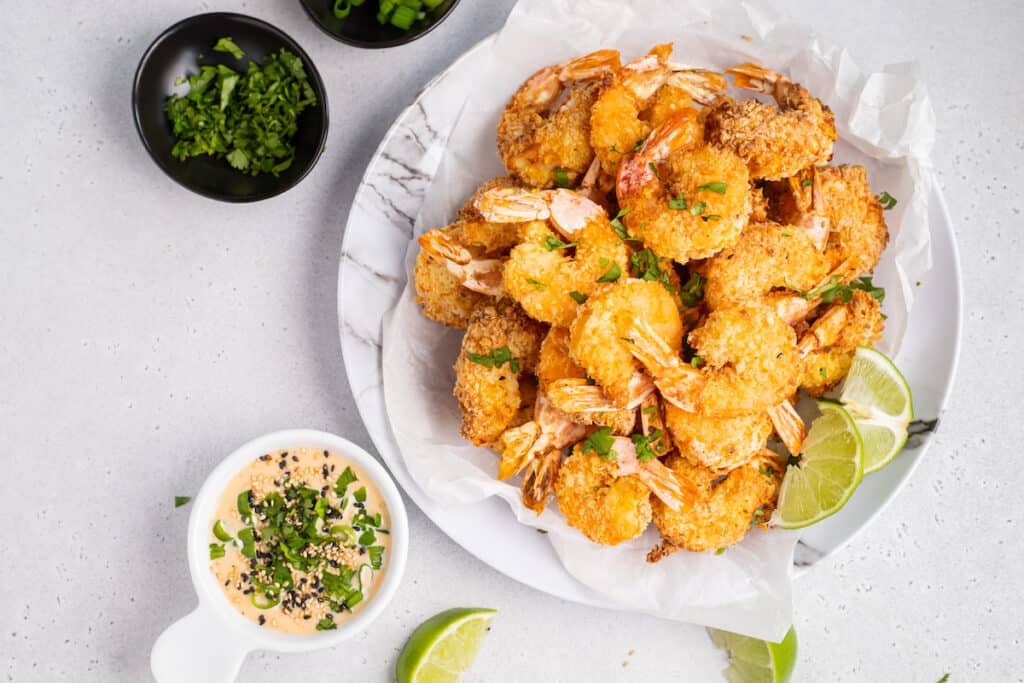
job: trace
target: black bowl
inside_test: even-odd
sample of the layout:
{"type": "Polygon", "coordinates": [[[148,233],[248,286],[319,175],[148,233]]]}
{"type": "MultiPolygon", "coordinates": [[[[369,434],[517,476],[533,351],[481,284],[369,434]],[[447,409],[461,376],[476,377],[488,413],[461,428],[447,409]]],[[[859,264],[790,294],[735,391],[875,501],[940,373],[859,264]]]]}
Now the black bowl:
{"type": "Polygon", "coordinates": [[[308,54],[288,35],[263,21],[244,15],[229,13],[211,13],[191,17],[171,26],[154,41],[143,55],[135,75],[132,97],[135,125],[149,154],[166,174],[184,187],[207,197],[230,202],[252,202],[275,196],[297,184],[315,165],[324,147],[328,129],[328,103],[323,81],[308,54]],[[170,156],[175,140],[165,108],[167,98],[175,89],[174,82],[178,77],[196,73],[200,63],[214,65],[222,63],[238,70],[250,60],[259,61],[284,47],[301,58],[318,103],[306,108],[299,116],[297,133],[293,140],[296,150],[292,165],[277,176],[272,174],[246,175],[232,168],[225,160],[203,155],[180,161],[170,156]],[[218,39],[228,36],[245,52],[245,61],[236,60],[230,54],[215,52],[211,49],[218,39]]]}
{"type": "Polygon", "coordinates": [[[409,30],[403,30],[389,24],[383,25],[377,20],[378,0],[365,0],[363,4],[352,8],[348,17],[339,20],[333,13],[334,0],[300,0],[307,13],[324,32],[340,41],[353,46],[368,48],[383,48],[399,46],[410,42],[428,33],[445,19],[457,5],[459,0],[446,0],[433,10],[427,12],[424,18],[416,21],[409,30]]]}

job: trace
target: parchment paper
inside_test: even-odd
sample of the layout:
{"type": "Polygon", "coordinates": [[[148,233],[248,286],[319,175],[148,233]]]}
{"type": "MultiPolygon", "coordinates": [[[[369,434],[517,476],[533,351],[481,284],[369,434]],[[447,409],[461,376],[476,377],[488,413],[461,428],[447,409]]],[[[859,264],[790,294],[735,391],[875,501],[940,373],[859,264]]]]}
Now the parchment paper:
{"type": "MultiPolygon", "coordinates": [[[[478,71],[479,78],[465,84],[467,99],[417,221],[416,234],[450,223],[457,209],[481,182],[504,172],[495,150],[495,126],[510,95],[535,69],[601,48],[619,48],[625,61],[644,54],[654,43],[674,42],[673,61],[719,69],[750,60],[790,75],[834,110],[840,137],[833,163],[865,164],[873,190],[886,190],[899,201],[894,210],[885,212],[892,239],[876,271],[876,283],[886,287],[887,330],[880,348],[892,356],[899,347],[912,302],[914,284],[930,267],[927,195],[933,179],[929,158],[934,139],[934,113],[914,63],[891,65],[876,73],[863,73],[845,50],[825,43],[805,27],[788,24],[748,4],[727,1],[617,0],[520,0],[478,71]]],[[[584,584],[622,607],[778,641],[792,622],[790,572],[797,532],[752,530],[744,541],[721,555],[679,552],[655,565],[647,565],[643,556],[658,540],[653,530],[631,543],[611,548],[594,545],[566,524],[553,504],[539,518],[520,504],[518,478],[507,483],[495,480],[496,456],[490,449],[472,447],[460,437],[452,367],[462,334],[422,317],[411,283],[384,322],[384,386],[389,419],[409,472],[427,494],[451,506],[494,496],[504,498],[518,522],[544,529],[566,570],[584,584]]],[[[406,262],[409,282],[418,244],[411,240],[406,262]]]]}

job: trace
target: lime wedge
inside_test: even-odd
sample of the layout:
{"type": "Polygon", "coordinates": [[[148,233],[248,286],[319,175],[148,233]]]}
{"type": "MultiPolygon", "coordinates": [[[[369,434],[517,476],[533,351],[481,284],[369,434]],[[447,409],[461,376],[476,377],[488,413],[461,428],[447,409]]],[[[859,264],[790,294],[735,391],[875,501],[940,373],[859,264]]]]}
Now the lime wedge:
{"type": "Polygon", "coordinates": [[[860,435],[852,417],[840,404],[826,400],[818,400],[818,406],[822,414],[816,418],[809,429],[800,458],[788,466],[780,490],[777,507],[772,522],[784,528],[802,528],[827,518],[843,507],[861,481],[863,469],[863,450],[860,435]]]}
{"type": "Polygon", "coordinates": [[[862,439],[864,451],[864,474],[871,473],[882,469],[899,453],[907,439],[907,429],[913,417],[913,406],[911,392],[905,379],[889,358],[875,350],[858,346],[850,369],[840,390],[839,400],[845,405],[856,423],[862,439]]]}
{"type": "Polygon", "coordinates": [[[455,683],[465,671],[471,667],[497,611],[491,609],[469,608],[455,608],[437,614],[420,625],[413,633],[399,654],[396,666],[396,683],[455,683]]]}
{"type": "Polygon", "coordinates": [[[785,683],[789,681],[795,666],[797,654],[797,640],[795,630],[791,627],[779,644],[712,628],[707,629],[712,641],[716,647],[729,652],[730,664],[723,672],[729,683],[785,683]]]}

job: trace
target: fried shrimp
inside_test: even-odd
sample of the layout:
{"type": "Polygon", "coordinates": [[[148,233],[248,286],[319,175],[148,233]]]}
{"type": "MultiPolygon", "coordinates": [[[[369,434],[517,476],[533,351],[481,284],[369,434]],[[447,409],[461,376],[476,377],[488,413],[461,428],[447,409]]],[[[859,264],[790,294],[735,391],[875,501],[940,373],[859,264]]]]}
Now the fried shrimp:
{"type": "Polygon", "coordinates": [[[681,484],[688,483],[696,489],[697,497],[691,505],[674,510],[656,500],[652,501],[652,519],[664,539],[647,556],[648,562],[656,562],[680,549],[698,552],[722,549],[739,542],[752,527],[765,525],[774,509],[784,469],[777,456],[769,449],[762,449],[748,462],[732,470],[723,478],[713,470],[693,464],[679,456],[670,456],[665,463],[681,484]]]}
{"type": "Polygon", "coordinates": [[[709,108],[706,123],[706,139],[715,146],[732,150],[746,162],[752,178],[776,180],[792,176],[808,166],[827,163],[831,158],[833,143],[837,138],[832,112],[804,88],[781,75],[756,65],[748,63],[726,70],[734,76],[737,87],[768,94],[775,99],[778,107],[751,99],[737,102],[723,96],[709,108]]]}
{"type": "Polygon", "coordinates": [[[586,371],[572,359],[569,352],[569,331],[564,328],[552,327],[541,346],[537,367],[535,372],[542,392],[558,408],[569,415],[572,420],[580,424],[610,427],[615,434],[629,434],[633,429],[636,419],[635,411],[630,409],[612,409],[603,411],[583,410],[574,410],[573,403],[558,400],[565,395],[557,391],[553,394],[549,390],[555,383],[569,379],[582,380],[586,383],[586,371]]]}
{"type": "Polygon", "coordinates": [[[687,336],[698,361],[684,362],[670,340],[665,338],[645,319],[636,319],[627,334],[634,341],[630,347],[653,377],[665,400],[684,410],[719,417],[735,417],[765,411],[778,405],[795,393],[801,368],[794,330],[767,307],[756,305],[744,305],[712,311],[702,324],[687,336]]]}
{"type": "Polygon", "coordinates": [[[873,346],[881,337],[884,327],[884,322],[878,300],[861,290],[853,290],[850,302],[837,302],[829,305],[800,340],[798,346],[804,358],[803,372],[800,381],[801,387],[811,395],[817,397],[832,389],[849,371],[857,346],[873,346]]]}
{"type": "Polygon", "coordinates": [[[867,184],[867,171],[863,166],[843,165],[808,169],[787,180],[775,203],[774,212],[780,221],[800,226],[819,226],[822,234],[820,245],[824,250],[829,269],[839,275],[843,281],[849,281],[874,269],[888,241],[888,230],[880,203],[867,184]]]}
{"type": "Polygon", "coordinates": [[[492,304],[486,304],[477,309],[470,319],[455,366],[456,380],[454,391],[462,414],[461,434],[475,445],[492,444],[511,425],[521,405],[520,376],[522,372],[531,372],[535,368],[541,343],[547,330],[545,325],[529,318],[517,305],[507,301],[502,301],[492,304]]]}
{"type": "Polygon", "coordinates": [[[621,66],[619,54],[616,50],[601,50],[554,66],[544,67],[528,78],[514,94],[503,112],[497,130],[497,142],[499,155],[510,174],[528,186],[542,188],[554,187],[561,179],[575,185],[595,158],[590,143],[590,113],[597,91],[597,84],[593,82],[621,66]],[[583,85],[572,87],[575,82],[583,85]]]}
{"type": "Polygon", "coordinates": [[[740,237],[737,242],[703,264],[700,269],[705,279],[703,286],[705,304],[712,310],[742,303],[767,303],[768,294],[774,289],[781,288],[804,291],[813,289],[827,273],[828,267],[824,257],[815,247],[810,237],[802,231],[791,226],[769,223],[750,226],[740,237]]]}
{"type": "Polygon", "coordinates": [[[635,345],[628,332],[638,320],[643,320],[656,336],[678,352],[682,343],[683,328],[681,319],[673,297],[663,285],[657,282],[630,279],[619,281],[596,291],[582,306],[570,329],[569,349],[574,360],[580,364],[601,389],[603,393],[615,406],[624,407],[637,404],[638,379],[643,377],[640,364],[633,356],[635,345]]]}
{"type": "Polygon", "coordinates": [[[580,194],[567,190],[530,191],[520,190],[496,190],[482,196],[476,205],[491,220],[526,221],[520,229],[521,241],[510,253],[503,271],[504,290],[534,318],[565,328],[573,321],[581,304],[603,282],[617,278],[629,265],[629,250],[615,232],[604,209],[580,194]]]}
{"type": "Polygon", "coordinates": [[[679,453],[691,463],[718,472],[731,470],[749,461],[751,457],[764,447],[772,432],[772,423],[766,412],[755,413],[733,417],[716,417],[684,411],[668,402],[665,406],[665,419],[672,441],[679,453]]]}
{"type": "Polygon", "coordinates": [[[650,524],[652,515],[651,494],[669,509],[680,510],[689,504],[697,493],[692,485],[680,483],[671,471],[654,458],[641,462],[630,439],[616,436],[605,458],[593,453],[584,453],[583,445],[578,445],[560,467],[555,485],[556,503],[569,524],[578,529],[591,541],[606,545],[616,545],[640,536],[650,524]]]}
{"type": "Polygon", "coordinates": [[[710,102],[716,93],[725,90],[726,82],[721,74],[705,70],[683,70],[673,67],[669,61],[672,49],[671,43],[656,46],[645,56],[630,62],[606,77],[591,110],[590,129],[590,141],[604,174],[614,178],[622,161],[649,135],[653,127],[660,125],[672,113],[682,108],[692,108],[692,99],[710,102]]]}
{"type": "Polygon", "coordinates": [[[743,160],[731,151],[701,144],[702,128],[695,109],[677,111],[651,134],[637,153],[622,162],[617,178],[617,196],[624,214],[623,219],[630,233],[659,254],[682,263],[711,256],[734,242],[746,226],[751,207],[748,172],[743,160]]]}

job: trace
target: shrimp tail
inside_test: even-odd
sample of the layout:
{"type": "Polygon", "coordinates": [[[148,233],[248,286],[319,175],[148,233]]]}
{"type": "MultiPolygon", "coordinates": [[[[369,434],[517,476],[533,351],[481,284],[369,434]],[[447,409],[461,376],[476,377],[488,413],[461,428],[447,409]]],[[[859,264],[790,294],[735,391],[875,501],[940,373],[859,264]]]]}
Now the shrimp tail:
{"type": "Polygon", "coordinates": [[[788,401],[784,401],[778,405],[767,410],[775,430],[791,455],[799,455],[806,435],[805,424],[793,405],[788,401]]]}
{"type": "Polygon", "coordinates": [[[553,491],[558,472],[560,468],[562,457],[559,449],[552,449],[542,455],[531,460],[526,466],[521,487],[521,497],[524,505],[535,512],[538,516],[542,514],[553,491]]]}
{"type": "Polygon", "coordinates": [[[664,399],[683,410],[696,413],[699,409],[699,400],[706,381],[702,373],[696,369],[684,364],[665,341],[658,336],[647,321],[640,320],[635,322],[628,335],[632,342],[631,350],[633,354],[648,370],[655,378],[654,383],[661,392],[664,399]]]}
{"type": "Polygon", "coordinates": [[[503,281],[503,261],[496,259],[477,259],[465,264],[458,264],[447,260],[446,265],[447,270],[460,281],[463,286],[473,291],[483,294],[496,297],[503,296],[505,292],[503,281]]]}
{"type": "Polygon", "coordinates": [[[730,68],[725,71],[734,76],[734,85],[738,88],[750,90],[767,94],[773,94],[776,83],[785,79],[782,75],[753,63],[748,62],[730,68]]]}
{"type": "Polygon", "coordinates": [[[560,81],[564,83],[579,81],[592,80],[603,76],[617,69],[621,64],[619,51],[610,49],[602,49],[573,59],[561,65],[558,74],[560,81]]]}
{"type": "Polygon", "coordinates": [[[420,236],[417,240],[423,250],[436,258],[460,265],[468,264],[473,258],[472,254],[464,247],[453,239],[441,229],[433,229],[420,236]]]}
{"type": "Polygon", "coordinates": [[[696,102],[705,106],[711,104],[727,87],[727,81],[722,74],[710,70],[694,68],[676,68],[666,81],[671,85],[684,91],[696,102]]]}
{"type": "Polygon", "coordinates": [[[545,220],[550,217],[549,203],[546,197],[539,192],[510,187],[493,188],[474,199],[474,206],[487,221],[495,223],[516,223],[534,220],[545,220]]]}
{"type": "Polygon", "coordinates": [[[532,460],[534,446],[541,436],[541,427],[533,420],[517,427],[506,430],[499,439],[500,457],[498,472],[498,479],[504,480],[516,475],[532,460]]]}
{"type": "Polygon", "coordinates": [[[626,437],[614,437],[613,449],[616,455],[619,476],[636,474],[664,504],[677,513],[684,507],[692,505],[698,497],[696,486],[689,482],[681,482],[672,471],[659,460],[654,458],[641,462],[631,439],[626,437]]]}

